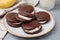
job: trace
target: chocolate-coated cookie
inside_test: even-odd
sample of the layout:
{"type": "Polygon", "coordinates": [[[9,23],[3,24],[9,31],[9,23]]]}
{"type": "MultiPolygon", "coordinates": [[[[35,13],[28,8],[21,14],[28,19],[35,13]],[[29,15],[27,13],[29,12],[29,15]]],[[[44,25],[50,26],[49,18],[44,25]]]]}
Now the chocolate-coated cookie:
{"type": "Polygon", "coordinates": [[[33,20],[33,21],[26,23],[22,23],[22,28],[24,31],[25,32],[29,34],[33,34],[37,33],[42,30],[42,26],[37,20],[33,20]]]}
{"type": "Polygon", "coordinates": [[[41,23],[46,23],[50,20],[50,16],[47,12],[41,11],[40,12],[36,12],[35,15],[37,20],[41,23]]]}
{"type": "Polygon", "coordinates": [[[21,26],[21,22],[14,23],[7,21],[8,25],[11,25],[9,26],[17,28],[21,26]]]}
{"type": "Polygon", "coordinates": [[[17,13],[14,13],[10,12],[12,13],[7,13],[6,18],[8,21],[13,22],[19,22],[16,18],[17,13]]]}
{"type": "Polygon", "coordinates": [[[17,13],[15,13],[11,12],[13,13],[8,13],[6,16],[6,20],[9,25],[13,27],[20,27],[21,22],[18,20],[16,18],[17,13]]]}
{"type": "Polygon", "coordinates": [[[32,13],[34,11],[34,7],[31,5],[27,4],[23,4],[19,6],[19,12],[22,11],[29,12],[27,13],[32,13]]]}
{"type": "Polygon", "coordinates": [[[16,19],[17,19],[23,22],[28,22],[35,18],[35,16],[33,14],[22,11],[20,11],[16,17],[16,19]]]}

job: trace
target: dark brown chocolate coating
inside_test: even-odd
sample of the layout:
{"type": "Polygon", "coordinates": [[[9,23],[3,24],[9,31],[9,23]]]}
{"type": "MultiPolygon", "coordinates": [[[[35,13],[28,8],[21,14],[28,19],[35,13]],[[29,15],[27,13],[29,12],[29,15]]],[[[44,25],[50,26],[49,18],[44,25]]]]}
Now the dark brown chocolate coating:
{"type": "Polygon", "coordinates": [[[14,13],[9,13],[6,15],[6,19],[11,22],[20,22],[16,19],[16,15],[18,14],[14,13]]]}
{"type": "Polygon", "coordinates": [[[24,22],[28,22],[35,18],[35,16],[33,14],[22,11],[20,11],[16,17],[17,20],[24,22]],[[33,18],[31,20],[27,20],[17,16],[19,15],[30,18],[33,18]]]}
{"type": "Polygon", "coordinates": [[[21,10],[18,14],[26,17],[33,16],[33,14],[22,11],[21,10]]]}
{"type": "Polygon", "coordinates": [[[19,6],[19,12],[22,11],[29,12],[27,13],[32,13],[34,11],[34,7],[31,5],[27,4],[23,4],[19,6]]]}
{"type": "Polygon", "coordinates": [[[22,23],[22,26],[21,26],[25,33],[30,34],[34,34],[38,33],[42,31],[42,26],[37,20],[33,20],[30,22],[26,23],[22,23]],[[37,30],[33,32],[28,32],[30,31],[36,29],[34,28],[38,28],[38,30],[37,30]],[[39,27],[40,27],[41,28],[39,28],[39,27]],[[25,31],[26,30],[28,31],[25,31]]]}
{"type": "Polygon", "coordinates": [[[36,13],[35,14],[35,15],[38,21],[40,22],[47,21],[45,23],[49,21],[50,20],[50,16],[47,12],[41,11],[36,13]]]}
{"type": "Polygon", "coordinates": [[[33,35],[31,34],[35,34],[38,33],[42,31],[42,25],[41,28],[37,31],[30,33],[32,32],[28,32],[24,31],[25,33],[33,35]]]}
{"type": "Polygon", "coordinates": [[[14,13],[8,13],[6,16],[6,20],[9,25],[13,27],[20,27],[21,23],[21,22],[16,19],[16,15],[18,14],[14,13]]]}
{"type": "Polygon", "coordinates": [[[21,23],[22,22],[14,23],[7,21],[8,25],[12,26],[10,27],[15,27],[16,28],[20,27],[21,23]]]}
{"type": "Polygon", "coordinates": [[[25,30],[30,30],[35,29],[35,28],[40,26],[41,25],[38,21],[34,20],[30,21],[32,22],[24,23],[22,23],[22,28],[25,30]]]}

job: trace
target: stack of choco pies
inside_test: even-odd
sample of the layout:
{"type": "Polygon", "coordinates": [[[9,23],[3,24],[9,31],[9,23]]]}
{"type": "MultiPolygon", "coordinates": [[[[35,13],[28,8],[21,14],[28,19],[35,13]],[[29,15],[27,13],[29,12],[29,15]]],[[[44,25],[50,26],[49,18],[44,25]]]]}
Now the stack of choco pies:
{"type": "Polygon", "coordinates": [[[19,28],[17,27],[22,27],[23,31],[26,33],[31,34],[35,34],[41,31],[42,31],[42,25],[46,23],[50,20],[50,15],[46,12],[42,11],[36,12],[34,11],[34,7],[31,5],[27,4],[23,4],[19,6],[18,10],[19,12],[18,13],[8,12],[7,16],[6,14],[6,18],[8,25],[10,25],[12,27],[19,28]]]}

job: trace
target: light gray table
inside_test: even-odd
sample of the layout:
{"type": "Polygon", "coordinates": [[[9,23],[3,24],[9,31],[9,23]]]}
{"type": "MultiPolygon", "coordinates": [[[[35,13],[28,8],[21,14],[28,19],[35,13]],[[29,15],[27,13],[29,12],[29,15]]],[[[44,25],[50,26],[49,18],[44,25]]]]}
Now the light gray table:
{"type": "MultiPolygon", "coordinates": [[[[5,40],[60,40],[60,0],[56,0],[56,5],[54,9],[49,12],[53,12],[52,13],[54,16],[56,20],[56,25],[54,29],[50,32],[47,34],[43,36],[31,39],[27,39],[21,38],[14,36],[9,33],[8,33],[4,39],[5,40]]],[[[40,5],[36,6],[39,7],[39,6],[40,5]]]]}

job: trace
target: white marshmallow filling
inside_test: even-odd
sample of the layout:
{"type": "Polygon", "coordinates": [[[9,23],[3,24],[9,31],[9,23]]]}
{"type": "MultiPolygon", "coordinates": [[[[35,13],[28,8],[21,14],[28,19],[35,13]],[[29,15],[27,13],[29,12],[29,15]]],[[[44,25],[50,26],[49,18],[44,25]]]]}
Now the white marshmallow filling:
{"type": "MultiPolygon", "coordinates": [[[[38,23],[46,23],[48,21],[41,21],[38,23]]],[[[41,20],[43,19],[39,19],[37,20],[41,20]]]]}
{"type": "Polygon", "coordinates": [[[21,24],[21,22],[17,23],[12,23],[15,24],[21,24]]]}
{"type": "Polygon", "coordinates": [[[19,17],[26,20],[31,20],[32,18],[27,17],[20,15],[17,16],[19,17]]]}
{"type": "Polygon", "coordinates": [[[46,23],[48,21],[41,21],[38,23],[46,23]]]}
{"type": "Polygon", "coordinates": [[[31,13],[34,14],[34,11],[31,13]]]}
{"type": "Polygon", "coordinates": [[[33,33],[39,31],[41,28],[41,26],[38,27],[32,30],[23,30],[26,32],[33,33]]]}

